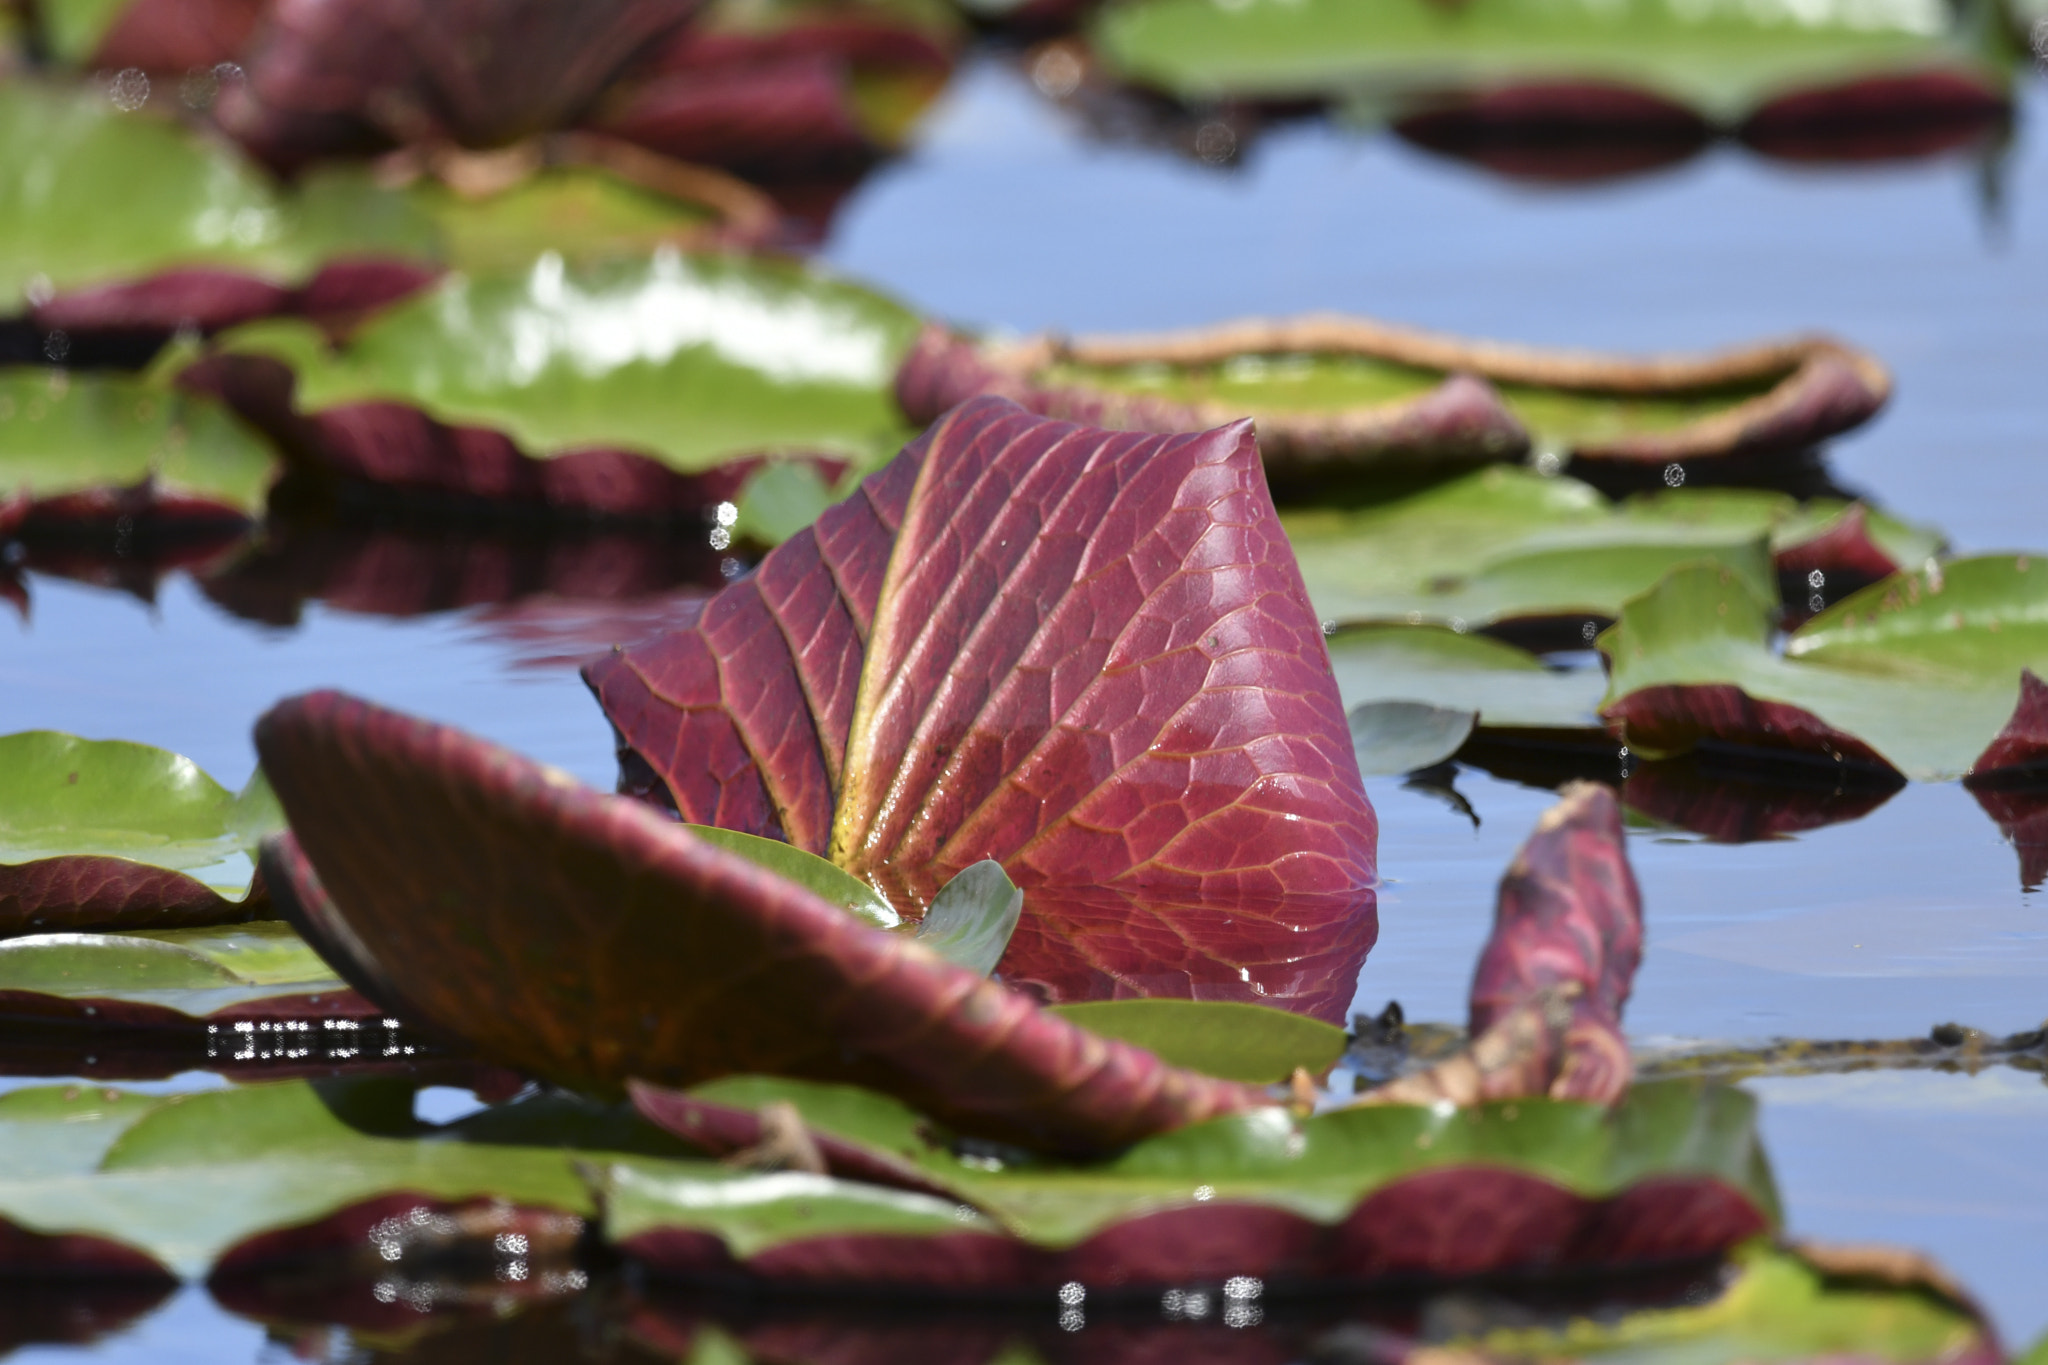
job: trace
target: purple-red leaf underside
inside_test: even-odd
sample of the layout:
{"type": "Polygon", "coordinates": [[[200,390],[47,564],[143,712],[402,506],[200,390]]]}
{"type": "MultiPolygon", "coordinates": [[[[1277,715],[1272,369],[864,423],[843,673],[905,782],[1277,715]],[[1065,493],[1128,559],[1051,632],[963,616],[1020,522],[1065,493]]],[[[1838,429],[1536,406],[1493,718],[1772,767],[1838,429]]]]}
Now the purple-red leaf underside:
{"type": "Polygon", "coordinates": [[[1214,900],[1294,893],[1364,892],[1373,882],[1376,821],[1362,790],[1320,630],[1269,498],[1248,423],[1191,435],[1113,433],[1032,416],[1003,399],[976,399],[948,415],[812,529],[770,554],[754,577],[715,598],[694,628],[595,665],[586,674],[625,746],[651,766],[686,819],[781,836],[917,901],[972,861],[994,857],[1021,886],[1106,886],[1214,900]]]}
{"type": "Polygon", "coordinates": [[[638,801],[595,793],[551,770],[475,738],[329,692],[283,702],[258,724],[257,749],[295,833],[266,844],[264,866],[280,908],[351,982],[407,1020],[471,1045],[486,1059],[567,1084],[616,1090],[632,1077],[678,1087],[729,1074],[755,1073],[849,1082],[886,1092],[966,1130],[1056,1150],[1097,1150],[1265,1101],[1261,1090],[1172,1069],[1145,1051],[1101,1038],[1043,1012],[1025,996],[945,962],[907,937],[874,929],[757,865],[703,842],[638,801]]]}
{"type": "Polygon", "coordinates": [[[0,937],[29,933],[163,929],[221,924],[258,917],[267,909],[268,897],[259,875],[241,903],[230,901],[188,874],[111,856],[67,855],[0,867],[0,937]]]}

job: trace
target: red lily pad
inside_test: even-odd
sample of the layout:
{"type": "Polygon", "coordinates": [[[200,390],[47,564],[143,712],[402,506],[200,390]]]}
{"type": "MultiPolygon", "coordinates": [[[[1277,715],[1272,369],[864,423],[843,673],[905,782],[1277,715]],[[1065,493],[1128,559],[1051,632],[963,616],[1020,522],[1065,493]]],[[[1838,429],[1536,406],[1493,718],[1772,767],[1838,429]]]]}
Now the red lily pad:
{"type": "Polygon", "coordinates": [[[681,160],[724,167],[757,182],[776,184],[856,176],[900,144],[915,116],[941,88],[952,67],[958,35],[953,25],[933,22],[939,12],[880,6],[714,5],[703,20],[672,38],[642,69],[641,78],[609,98],[594,127],[681,160]]]}
{"type": "Polygon", "coordinates": [[[874,928],[796,884],[694,835],[637,801],[602,795],[486,742],[329,693],[284,702],[259,723],[256,742],[295,831],[266,845],[264,867],[284,912],[346,977],[405,1019],[473,1046],[482,1056],[564,1084],[614,1089],[635,1076],[677,1085],[741,1071],[857,1081],[889,1091],[969,1130],[1060,1149],[1101,1147],[1263,1101],[1260,1091],[1171,1069],[1146,1052],[1099,1039],[1042,1011],[1023,996],[937,957],[911,938],[874,928]]]}
{"type": "Polygon", "coordinates": [[[755,575],[715,598],[694,627],[586,671],[621,740],[687,819],[785,838],[916,898],[969,862],[994,856],[1023,887],[1092,886],[1207,897],[1364,891],[1372,879],[1376,823],[1364,796],[1319,627],[1269,502],[1247,425],[1177,438],[1114,434],[1032,417],[1004,401],[982,399],[958,409],[809,531],[768,555],[755,575]]]}
{"type": "Polygon", "coordinates": [[[690,18],[700,0],[455,0],[290,0],[279,5],[247,60],[247,80],[226,92],[216,108],[222,124],[260,159],[288,171],[319,157],[379,150],[401,143],[441,140],[478,148],[499,145],[568,125],[624,66],[690,18]]]}

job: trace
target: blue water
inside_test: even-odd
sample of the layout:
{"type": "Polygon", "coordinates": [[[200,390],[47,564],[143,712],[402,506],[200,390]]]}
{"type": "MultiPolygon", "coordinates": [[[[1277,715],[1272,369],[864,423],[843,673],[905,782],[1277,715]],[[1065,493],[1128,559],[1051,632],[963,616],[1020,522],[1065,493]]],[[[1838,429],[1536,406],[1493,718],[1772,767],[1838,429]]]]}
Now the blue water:
{"type": "MultiPolygon", "coordinates": [[[[1995,166],[1967,157],[1855,169],[1795,169],[1722,147],[1676,169],[1617,184],[1559,190],[1521,187],[1380,137],[1309,122],[1272,131],[1231,171],[1092,142],[1001,60],[964,68],[907,157],[873,176],[846,207],[823,250],[827,260],[932,312],[981,327],[1135,329],[1331,308],[1522,341],[1655,349],[1696,347],[1821,326],[1874,350],[1896,369],[1899,396],[1882,420],[1832,451],[1835,474],[1898,514],[1940,525],[1959,549],[2044,546],[2048,514],[2048,97],[2038,82],[2026,91],[2015,143],[1995,166]]],[[[1953,785],[1909,787],[1864,819],[1777,842],[1730,846],[1675,832],[1637,830],[1630,845],[1649,909],[1649,948],[1628,1019],[1639,1038],[1904,1037],[1951,1019],[1998,1032],[2036,1026],[2048,1011],[2048,898],[2022,890],[2014,853],[1965,791],[1953,785]]],[[[569,668],[541,665],[479,610],[394,621],[316,605],[290,630],[235,619],[175,575],[152,603],[31,573],[31,617],[17,626],[0,615],[0,731],[46,726],[178,749],[233,786],[250,772],[249,723],[276,697],[335,685],[496,738],[601,786],[612,780],[608,729],[569,668]]],[[[1930,1251],[1975,1289],[2014,1345],[2048,1328],[2048,1183],[2037,1157],[2048,1094],[2039,1076],[1999,1068],[1977,1076],[1902,1074],[1752,1082],[1795,1235],[1904,1243],[1930,1251]]],[[[1500,870],[1550,795],[1469,770],[1457,779],[1481,824],[1392,779],[1370,783],[1383,823],[1383,935],[1359,983],[1360,1009],[1400,998],[1411,1018],[1457,1020],[1500,870]]],[[[288,1359],[282,1348],[192,1290],[89,1353],[122,1361],[288,1359]]],[[[35,1347],[18,1359],[79,1359],[80,1348],[35,1347]]]]}

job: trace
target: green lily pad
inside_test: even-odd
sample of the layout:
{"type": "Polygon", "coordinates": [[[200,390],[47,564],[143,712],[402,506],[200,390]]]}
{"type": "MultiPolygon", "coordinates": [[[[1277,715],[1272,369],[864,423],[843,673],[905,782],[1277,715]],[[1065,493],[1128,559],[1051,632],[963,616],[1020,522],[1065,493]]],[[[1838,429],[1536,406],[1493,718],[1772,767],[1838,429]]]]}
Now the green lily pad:
{"type": "Polygon", "coordinates": [[[226,144],[146,112],[122,113],[96,92],[16,80],[0,88],[0,248],[0,309],[15,311],[33,286],[58,291],[141,277],[174,266],[228,266],[281,284],[301,281],[316,269],[325,247],[345,243],[353,253],[417,256],[432,243],[432,223],[391,204],[389,195],[328,194],[297,200],[226,144]]]}
{"type": "Polygon", "coordinates": [[[1343,1029],[1294,1013],[1241,1002],[1159,999],[1129,999],[1053,1005],[1050,1011],[1096,1033],[1144,1047],[1173,1064],[1227,1079],[1257,1083],[1284,1081],[1298,1068],[1319,1076],[1342,1056],[1347,1040],[1343,1029]]]}
{"type": "Polygon", "coordinates": [[[1348,716],[1354,751],[1362,776],[1378,776],[1411,772],[1438,764],[1457,754],[1476,728],[1477,712],[1419,702],[1395,700],[1370,702],[1352,709],[1348,716]]]}
{"type": "Polygon", "coordinates": [[[1364,510],[1296,509],[1282,515],[1314,607],[1325,621],[1434,624],[1461,631],[1518,618],[1614,617],[1626,599],[1648,588],[1679,564],[1710,556],[1731,567],[1761,598],[1776,595],[1770,537],[1797,505],[1780,495],[1714,490],[1637,497],[1613,505],[1586,484],[1508,467],[1492,467],[1364,510]]]}
{"type": "Polygon", "coordinates": [[[1423,703],[1476,714],[1479,728],[1599,730],[1598,707],[1606,686],[1603,675],[1592,669],[1552,669],[1524,650],[1493,639],[1436,626],[1367,626],[1340,630],[1328,639],[1332,664],[1347,710],[1393,702],[1423,703]]]}
{"type": "Polygon", "coordinates": [[[583,260],[647,252],[660,244],[691,241],[720,221],[715,207],[640,186],[599,165],[548,165],[496,194],[465,197],[428,178],[400,187],[381,185],[361,166],[314,168],[294,188],[278,184],[229,144],[145,111],[124,113],[92,91],[19,81],[0,89],[0,243],[0,310],[14,311],[32,286],[60,291],[141,278],[171,267],[204,266],[233,269],[282,285],[300,284],[333,257],[383,256],[470,270],[517,269],[549,249],[583,260]]]}
{"type": "Polygon", "coordinates": [[[280,1083],[157,1098],[87,1087],[27,1089],[0,1096],[1,1218],[34,1232],[91,1234],[136,1248],[180,1276],[202,1275],[227,1249],[258,1233],[305,1224],[372,1197],[402,1192],[426,1202],[489,1198],[587,1216],[594,1209],[578,1163],[637,1154],[657,1171],[671,1166],[650,1157],[679,1147],[630,1115],[585,1104],[542,1102],[504,1106],[439,1130],[412,1120],[410,1085],[376,1081],[280,1083]]]}
{"type": "Polygon", "coordinates": [[[349,992],[324,961],[287,926],[277,921],[236,925],[123,933],[57,933],[22,936],[0,943],[0,992],[53,997],[60,1001],[99,1001],[102,1007],[88,1016],[104,1025],[162,1023],[158,1010],[195,1022],[231,1009],[246,1013],[249,1007],[297,996],[339,997],[349,992]],[[146,1011],[122,1011],[115,1004],[151,1007],[146,1011]]]}
{"type": "MultiPolygon", "coordinates": [[[[1532,1179],[1584,1199],[1601,1200],[1648,1181],[1703,1176],[1745,1201],[1759,1220],[1776,1219],[1776,1197],[1752,1128],[1755,1103],[1735,1089],[1657,1082],[1634,1088],[1616,1109],[1542,1099],[1466,1110],[1390,1105],[1351,1108],[1303,1119],[1278,1106],[1201,1123],[1140,1142],[1112,1160],[1084,1166],[956,1151],[937,1142],[917,1114],[882,1097],[842,1087],[746,1078],[699,1086],[690,1097],[741,1109],[786,1101],[819,1137],[866,1149],[969,1206],[966,1212],[921,1204],[920,1210],[964,1220],[977,1211],[1038,1252],[1066,1252],[1119,1225],[1173,1210],[1252,1205],[1314,1225],[1342,1224],[1373,1194],[1402,1191],[1404,1181],[1433,1172],[1491,1170],[1532,1179]]],[[[778,1187],[775,1175],[756,1185],[710,1188],[693,1176],[639,1172],[629,1163],[608,1182],[606,1232],[615,1243],[678,1228],[713,1233],[744,1257],[810,1238],[866,1233],[872,1214],[852,1207],[806,1215],[826,1186],[778,1187]]],[[[1250,1265],[1261,1250],[1245,1244],[1234,1249],[1250,1265]]],[[[938,1232],[946,1220],[933,1216],[928,1230],[938,1232]]]]}
{"type": "Polygon", "coordinates": [[[1531,81],[1590,80],[1610,82],[1663,95],[1723,124],[1734,122],[1774,95],[1879,74],[1939,67],[1983,69],[1970,33],[1932,11],[1907,6],[1878,10],[1841,1],[1791,11],[1728,3],[1692,4],[1682,0],[1475,0],[1448,10],[1422,0],[1356,5],[1343,0],[1261,0],[1230,6],[1203,0],[1139,0],[1105,9],[1092,29],[1097,48],[1120,75],[1189,99],[1329,97],[1376,109],[1443,92],[1531,81]]]}
{"type": "Polygon", "coordinates": [[[246,886],[250,868],[246,855],[283,825],[282,813],[260,773],[238,794],[227,791],[184,756],[128,741],[95,741],[53,731],[29,731],[0,737],[0,863],[10,864],[63,856],[90,855],[119,857],[161,868],[198,873],[211,884],[230,885],[246,886]]]}
{"type": "Polygon", "coordinates": [[[662,251],[636,260],[577,267],[546,253],[524,271],[453,276],[381,313],[334,351],[310,325],[281,321],[255,323],[222,339],[224,350],[274,356],[296,371],[298,406],[307,412],[365,400],[413,405],[438,421],[500,429],[531,455],[603,446],[650,454],[682,472],[700,472],[742,455],[778,451],[828,454],[877,465],[908,436],[889,392],[895,369],[915,334],[915,317],[884,297],[797,263],[662,251]]]}
{"type": "Polygon", "coordinates": [[[158,499],[196,500],[226,515],[260,516],[277,467],[269,447],[216,401],[129,376],[22,368],[0,370],[0,494],[24,492],[38,501],[103,490],[131,489],[152,481],[158,499]]]}
{"type": "Polygon", "coordinates": [[[1710,564],[1683,568],[1625,607],[1617,624],[1599,639],[1612,672],[1602,714],[1625,722],[1632,747],[1649,756],[1682,750],[1703,739],[1831,757],[1838,753],[1888,764],[1910,777],[1931,780],[1964,775],[2015,713],[2023,668],[2048,672],[2048,564],[2026,555],[2003,555],[1957,560],[1896,576],[1851,595],[1785,638],[1782,654],[1772,649],[1771,610],[1740,573],[1710,564]],[[1798,716],[1744,711],[1726,690],[1733,688],[1752,703],[1792,708],[1832,732],[1795,739],[1798,716]]]}

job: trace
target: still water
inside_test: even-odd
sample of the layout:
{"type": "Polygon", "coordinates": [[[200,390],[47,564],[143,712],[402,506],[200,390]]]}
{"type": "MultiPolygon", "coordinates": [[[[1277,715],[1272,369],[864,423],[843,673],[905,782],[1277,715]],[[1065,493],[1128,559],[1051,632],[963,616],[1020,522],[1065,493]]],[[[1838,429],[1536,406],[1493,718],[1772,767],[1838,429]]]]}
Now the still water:
{"type": "MultiPolygon", "coordinates": [[[[1790,168],[1730,146],[1628,182],[1562,188],[1514,184],[1379,137],[1309,122],[1271,130],[1226,170],[1090,140],[1004,59],[986,58],[963,67],[909,156],[875,174],[843,209],[822,251],[827,260],[929,312],[981,327],[1129,330],[1205,322],[1240,314],[1336,309],[1529,342],[1655,349],[1699,347],[1817,326],[1854,339],[1893,365],[1900,389],[1888,414],[1829,454],[1834,478],[1896,514],[1940,526],[1959,551],[2044,547],[2048,532],[2048,89],[2027,89],[2011,143],[1990,153],[1847,169],[1790,168]]],[[[2023,887],[2016,853],[1965,790],[1909,786],[1860,819],[1777,841],[1734,845],[1645,825],[1631,843],[1649,914],[1649,946],[1628,1019],[1639,1040],[1909,1037],[1949,1019],[2000,1033],[2035,1026],[2048,1014],[2048,893],[2023,887]]],[[[518,615],[478,608],[396,619],[312,602],[289,628],[237,618],[176,574],[142,597],[29,572],[26,618],[0,622],[0,731],[47,726],[183,751],[231,786],[250,772],[249,723],[280,695],[331,685],[481,732],[602,786],[612,779],[608,729],[564,658],[660,619],[661,603],[583,623],[569,605],[518,615]]],[[[2013,1347],[2048,1328],[2048,1177],[2037,1158],[2048,1102],[2040,1075],[2000,1068],[1979,1075],[1859,1074],[1751,1082],[1794,1234],[1910,1244],[1933,1253],[1978,1293],[2013,1347]]],[[[1468,767],[1454,781],[1471,813],[1393,778],[1369,783],[1382,820],[1382,937],[1359,981],[1357,1009],[1400,999],[1411,1019],[1457,1021],[1499,873],[1550,794],[1468,767]]],[[[22,1360],[283,1360],[291,1353],[193,1289],[94,1348],[28,1347],[22,1360]]]]}

